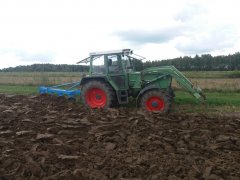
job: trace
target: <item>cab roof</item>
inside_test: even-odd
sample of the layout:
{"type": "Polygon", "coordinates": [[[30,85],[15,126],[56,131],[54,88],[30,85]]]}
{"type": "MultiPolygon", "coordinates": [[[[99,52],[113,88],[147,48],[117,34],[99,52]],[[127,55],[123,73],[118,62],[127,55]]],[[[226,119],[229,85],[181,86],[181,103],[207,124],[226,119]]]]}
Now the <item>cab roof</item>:
{"type": "Polygon", "coordinates": [[[115,54],[122,53],[124,55],[128,55],[133,53],[134,52],[130,49],[122,49],[120,50],[115,50],[107,51],[93,52],[89,53],[89,56],[103,55],[108,54],[115,54]]]}

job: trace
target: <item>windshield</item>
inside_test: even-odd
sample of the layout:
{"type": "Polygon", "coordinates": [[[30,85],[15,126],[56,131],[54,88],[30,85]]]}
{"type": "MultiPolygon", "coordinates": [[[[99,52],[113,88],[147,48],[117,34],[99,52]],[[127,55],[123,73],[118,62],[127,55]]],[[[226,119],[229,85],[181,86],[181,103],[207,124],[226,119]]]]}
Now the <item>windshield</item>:
{"type": "Polygon", "coordinates": [[[99,55],[101,56],[94,56],[92,59],[92,73],[95,74],[104,74],[105,72],[104,59],[104,55],[99,55]]]}
{"type": "Polygon", "coordinates": [[[132,71],[133,70],[132,59],[130,56],[123,56],[122,59],[124,66],[124,67],[126,70],[127,71],[132,71]]]}

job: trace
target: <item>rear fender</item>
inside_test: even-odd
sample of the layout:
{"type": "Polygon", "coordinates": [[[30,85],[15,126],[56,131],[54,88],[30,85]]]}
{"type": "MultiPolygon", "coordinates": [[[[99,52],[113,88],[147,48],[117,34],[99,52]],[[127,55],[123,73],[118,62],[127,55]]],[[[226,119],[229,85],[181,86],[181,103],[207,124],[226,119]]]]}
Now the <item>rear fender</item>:
{"type": "Polygon", "coordinates": [[[90,81],[97,80],[95,81],[107,82],[106,78],[104,77],[83,77],[80,83],[80,87],[81,86],[89,82],[90,81]]]}
{"type": "Polygon", "coordinates": [[[96,77],[92,76],[90,77],[83,77],[80,83],[80,87],[81,86],[89,82],[90,81],[98,81],[102,82],[107,83],[112,87],[115,92],[117,88],[114,83],[111,82],[107,77],[103,76],[98,76],[96,77]]]}

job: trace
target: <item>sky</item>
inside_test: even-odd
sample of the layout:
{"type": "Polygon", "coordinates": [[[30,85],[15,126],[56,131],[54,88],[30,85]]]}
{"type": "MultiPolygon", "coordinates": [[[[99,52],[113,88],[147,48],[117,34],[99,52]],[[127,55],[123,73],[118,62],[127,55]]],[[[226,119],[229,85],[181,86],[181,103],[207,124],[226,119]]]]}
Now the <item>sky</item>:
{"type": "Polygon", "coordinates": [[[8,1],[0,0],[0,69],[10,67],[14,67],[20,65],[28,65],[36,63],[73,64],[88,56],[90,52],[128,48],[133,49],[135,53],[144,56],[148,60],[158,60],[183,56],[192,56],[204,54],[221,55],[231,54],[240,51],[240,1],[238,0],[144,0],[6,0],[8,1]]]}

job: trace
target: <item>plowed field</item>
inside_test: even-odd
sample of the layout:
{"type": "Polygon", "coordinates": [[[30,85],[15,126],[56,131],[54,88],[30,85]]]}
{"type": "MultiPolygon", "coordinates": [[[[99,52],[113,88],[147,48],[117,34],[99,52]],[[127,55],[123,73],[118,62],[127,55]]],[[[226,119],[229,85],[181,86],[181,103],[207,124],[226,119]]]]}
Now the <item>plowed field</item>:
{"type": "Polygon", "coordinates": [[[196,114],[174,114],[166,115],[146,113],[138,109],[130,109],[86,110],[81,105],[69,102],[63,98],[44,96],[12,96],[0,95],[0,179],[119,179],[238,179],[240,175],[240,117],[196,114]]]}

